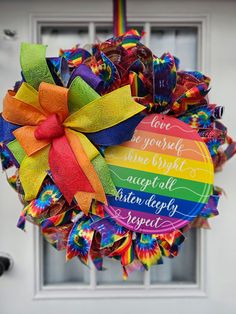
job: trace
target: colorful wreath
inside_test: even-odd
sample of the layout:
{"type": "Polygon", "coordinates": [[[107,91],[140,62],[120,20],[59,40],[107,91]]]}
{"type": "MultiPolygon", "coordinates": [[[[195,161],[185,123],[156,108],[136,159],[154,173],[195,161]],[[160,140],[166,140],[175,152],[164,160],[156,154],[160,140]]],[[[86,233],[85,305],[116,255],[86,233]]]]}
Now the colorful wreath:
{"type": "Polygon", "coordinates": [[[103,270],[103,257],[115,258],[121,262],[125,279],[132,270],[149,269],[151,265],[162,264],[162,257],[176,257],[180,244],[185,240],[184,233],[192,227],[208,227],[208,218],[218,215],[217,206],[222,190],[213,186],[213,175],[235,152],[235,142],[228,136],[226,127],[219,121],[223,113],[223,107],[210,104],[207,97],[210,79],[198,71],[178,71],[179,61],[167,52],[159,58],[140,42],[141,35],[132,29],[123,35],[91,46],[91,53],[79,47],[60,51],[60,57],[46,58],[46,46],[24,43],[21,47],[21,57],[22,79],[5,95],[0,132],[2,170],[15,169],[15,173],[7,177],[9,183],[17,191],[24,206],[18,222],[18,227],[24,229],[26,220],[38,225],[45,239],[58,250],[66,250],[67,261],[76,256],[86,265],[90,258],[98,270],[103,270]]]}

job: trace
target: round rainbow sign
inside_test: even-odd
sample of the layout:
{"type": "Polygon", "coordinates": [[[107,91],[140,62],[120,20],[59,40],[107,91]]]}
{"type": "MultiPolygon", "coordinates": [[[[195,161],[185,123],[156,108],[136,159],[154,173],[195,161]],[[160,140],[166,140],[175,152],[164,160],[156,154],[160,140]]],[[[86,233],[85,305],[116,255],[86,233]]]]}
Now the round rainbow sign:
{"type": "Polygon", "coordinates": [[[116,196],[108,196],[108,206],[105,206],[106,211],[120,224],[131,230],[138,232],[156,234],[167,233],[184,226],[196,217],[208,201],[212,191],[214,176],[214,171],[211,157],[206,145],[196,131],[183,122],[173,117],[157,114],[151,114],[143,119],[137,127],[131,140],[118,146],[106,148],[105,158],[110,170],[111,175],[118,192],[116,196]]]}

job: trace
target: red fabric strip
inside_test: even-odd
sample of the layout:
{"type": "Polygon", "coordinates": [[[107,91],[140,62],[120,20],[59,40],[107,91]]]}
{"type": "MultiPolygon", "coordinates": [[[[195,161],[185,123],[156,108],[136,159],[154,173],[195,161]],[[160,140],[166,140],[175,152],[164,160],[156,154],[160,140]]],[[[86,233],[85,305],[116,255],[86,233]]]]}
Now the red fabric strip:
{"type": "Polygon", "coordinates": [[[69,204],[71,203],[76,192],[81,191],[86,192],[93,193],[94,191],[88,179],[84,173],[77,160],[65,136],[53,139],[49,154],[49,163],[53,178],[56,184],[57,185],[69,204]]]}

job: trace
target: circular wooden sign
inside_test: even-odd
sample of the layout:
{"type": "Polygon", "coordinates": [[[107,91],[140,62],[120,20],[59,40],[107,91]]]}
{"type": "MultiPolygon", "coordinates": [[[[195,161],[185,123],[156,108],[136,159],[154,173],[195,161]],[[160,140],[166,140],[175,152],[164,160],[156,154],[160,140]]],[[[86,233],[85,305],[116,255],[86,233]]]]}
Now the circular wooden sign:
{"type": "Polygon", "coordinates": [[[136,232],[158,234],[171,232],[184,226],[196,217],[208,201],[209,197],[212,193],[214,175],[214,171],[211,157],[206,145],[196,131],[183,122],[173,117],[157,114],[151,114],[144,118],[137,127],[131,140],[118,146],[106,148],[105,158],[110,170],[113,181],[117,189],[117,196],[108,196],[108,205],[104,209],[121,225],[136,232]]]}

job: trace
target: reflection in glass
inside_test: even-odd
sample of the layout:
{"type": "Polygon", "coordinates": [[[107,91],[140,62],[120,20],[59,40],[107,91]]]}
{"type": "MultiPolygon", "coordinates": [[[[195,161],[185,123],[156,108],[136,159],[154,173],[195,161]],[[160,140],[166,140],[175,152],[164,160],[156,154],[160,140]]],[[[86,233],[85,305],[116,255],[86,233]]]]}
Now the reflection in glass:
{"type": "Polygon", "coordinates": [[[128,279],[124,282],[122,275],[122,268],[120,262],[112,259],[106,258],[104,260],[104,267],[107,269],[104,271],[97,271],[97,284],[100,285],[125,285],[123,286],[130,285],[142,285],[144,281],[144,273],[142,272],[135,272],[129,275],[128,279]]]}
{"type": "Polygon", "coordinates": [[[192,283],[196,282],[196,238],[197,232],[195,228],[185,234],[186,239],[180,248],[178,256],[172,259],[166,258],[163,259],[164,263],[163,265],[158,265],[151,268],[151,284],[164,283],[181,283],[179,282],[188,283],[192,283]]]}
{"type": "Polygon", "coordinates": [[[172,27],[151,27],[150,44],[151,49],[156,55],[160,57],[164,52],[169,52],[179,59],[180,59],[180,70],[196,70],[197,66],[197,44],[198,32],[197,28],[191,27],[178,27],[180,28],[172,27]]]}
{"type": "Polygon", "coordinates": [[[74,283],[78,283],[81,285],[88,285],[90,281],[90,272],[89,268],[84,265],[76,258],[75,258],[70,261],[66,262],[65,251],[58,251],[48,243],[44,239],[43,244],[43,273],[44,285],[61,284],[74,283]]]}
{"type": "Polygon", "coordinates": [[[61,27],[57,26],[49,27],[46,26],[41,28],[41,41],[43,45],[48,45],[47,52],[47,56],[52,57],[57,56],[59,52],[60,48],[65,49],[69,49],[73,47],[78,44],[80,47],[84,47],[85,45],[89,44],[89,35],[87,26],[75,26],[77,27],[67,26],[61,27]]]}
{"type": "Polygon", "coordinates": [[[113,30],[112,25],[97,25],[96,27],[95,42],[97,43],[105,41],[113,36],[113,30]]]}
{"type": "Polygon", "coordinates": [[[136,30],[141,34],[144,30],[144,25],[138,24],[133,24],[129,23],[127,24],[127,28],[128,30],[132,29],[136,30]]]}

